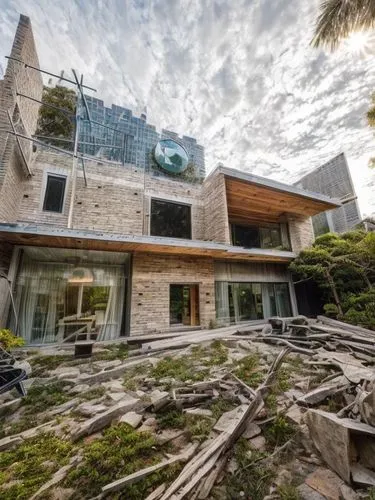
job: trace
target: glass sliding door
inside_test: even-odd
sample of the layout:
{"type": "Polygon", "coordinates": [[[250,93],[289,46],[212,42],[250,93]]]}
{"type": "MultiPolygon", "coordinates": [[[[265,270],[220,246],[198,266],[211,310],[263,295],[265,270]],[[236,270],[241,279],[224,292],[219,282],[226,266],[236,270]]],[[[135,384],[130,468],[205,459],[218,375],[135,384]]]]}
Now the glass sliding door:
{"type": "Polygon", "coordinates": [[[215,282],[216,304],[216,315],[220,324],[227,324],[266,318],[274,316],[288,317],[292,315],[288,283],[260,283],[238,282],[215,282]]]}
{"type": "Polygon", "coordinates": [[[288,317],[292,316],[291,304],[290,299],[289,287],[288,283],[278,283],[274,285],[275,289],[275,295],[277,311],[277,315],[281,317],[288,317]]]}

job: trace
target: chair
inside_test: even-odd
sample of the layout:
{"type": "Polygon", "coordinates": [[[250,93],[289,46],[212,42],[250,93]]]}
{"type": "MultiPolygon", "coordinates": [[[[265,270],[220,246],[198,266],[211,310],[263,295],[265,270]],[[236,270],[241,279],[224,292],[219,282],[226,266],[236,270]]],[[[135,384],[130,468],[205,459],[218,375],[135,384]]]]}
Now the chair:
{"type": "Polygon", "coordinates": [[[4,349],[0,346],[0,395],[10,390],[15,387],[18,392],[22,397],[26,395],[26,391],[22,383],[23,380],[27,378],[26,371],[20,368],[14,368],[15,358],[4,349]]]}

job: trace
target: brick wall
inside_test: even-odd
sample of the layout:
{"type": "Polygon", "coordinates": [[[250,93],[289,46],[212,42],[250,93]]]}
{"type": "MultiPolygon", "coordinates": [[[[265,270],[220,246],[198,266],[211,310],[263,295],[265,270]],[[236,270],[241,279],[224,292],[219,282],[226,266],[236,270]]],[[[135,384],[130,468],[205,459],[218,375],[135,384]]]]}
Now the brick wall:
{"type": "MultiPolygon", "coordinates": [[[[9,60],[5,75],[0,87],[0,128],[12,129],[7,114],[9,110],[18,132],[29,136],[35,132],[38,116],[39,104],[32,101],[16,95],[16,90],[21,93],[37,99],[41,99],[43,86],[40,73],[31,69],[24,68],[22,64],[15,61],[9,60]]],[[[14,222],[21,197],[21,187],[23,180],[27,178],[28,172],[21,158],[13,135],[0,134],[0,221],[7,222],[14,222]]],[[[21,15],[11,52],[11,56],[24,61],[35,67],[39,66],[30,20],[26,17],[21,15]]],[[[21,148],[28,162],[30,161],[32,153],[32,146],[30,141],[20,139],[21,148]]]]}
{"type": "Polygon", "coordinates": [[[288,218],[289,230],[291,246],[292,246],[292,251],[299,253],[303,249],[307,247],[311,246],[314,240],[314,236],[312,222],[311,217],[307,217],[295,215],[289,215],[288,218]]]}
{"type": "Polygon", "coordinates": [[[223,173],[218,175],[212,175],[208,177],[203,186],[202,193],[202,199],[204,204],[205,224],[205,239],[209,241],[213,241],[230,244],[230,236],[228,216],[226,194],[225,182],[223,173]]]}
{"type": "MultiPolygon", "coordinates": [[[[193,239],[204,239],[204,207],[200,197],[201,191],[200,186],[172,180],[155,178],[148,176],[144,177],[144,172],[131,165],[108,164],[95,161],[85,161],[86,187],[81,164],[78,169],[75,201],[73,215],[73,228],[136,235],[149,234],[150,201],[152,197],[191,204],[193,239]]],[[[70,203],[72,157],[57,153],[38,147],[32,161],[33,177],[19,185],[21,200],[17,218],[18,222],[36,222],[66,227],[67,223],[70,203]],[[47,173],[63,175],[67,175],[67,185],[63,213],[58,214],[42,210],[47,173]]]]}
{"type": "Polygon", "coordinates": [[[131,306],[131,335],[150,334],[170,329],[169,320],[169,284],[199,284],[199,305],[201,326],[208,327],[210,320],[215,318],[214,268],[212,259],[192,258],[153,255],[144,253],[136,253],[133,258],[131,306]]]}

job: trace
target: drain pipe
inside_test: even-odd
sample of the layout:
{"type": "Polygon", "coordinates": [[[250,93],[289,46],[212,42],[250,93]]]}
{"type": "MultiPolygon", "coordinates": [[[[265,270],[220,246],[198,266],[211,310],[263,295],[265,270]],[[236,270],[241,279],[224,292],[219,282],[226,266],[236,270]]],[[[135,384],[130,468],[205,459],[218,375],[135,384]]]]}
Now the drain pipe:
{"type": "Polygon", "coordinates": [[[75,198],[77,178],[77,173],[78,159],[77,155],[78,151],[79,129],[80,111],[80,95],[78,94],[77,98],[77,102],[75,118],[75,124],[76,124],[75,128],[74,145],[72,167],[72,181],[70,202],[68,220],[67,228],[70,229],[72,228],[73,218],[73,214],[75,198]]]}

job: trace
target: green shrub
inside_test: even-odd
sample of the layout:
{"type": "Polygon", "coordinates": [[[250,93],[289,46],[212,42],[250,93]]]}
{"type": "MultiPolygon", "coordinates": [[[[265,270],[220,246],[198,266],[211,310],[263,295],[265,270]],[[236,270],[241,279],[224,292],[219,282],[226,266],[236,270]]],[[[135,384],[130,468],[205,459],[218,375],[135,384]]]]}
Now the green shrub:
{"type": "Polygon", "coordinates": [[[350,294],[347,298],[344,305],[346,311],[343,319],[348,322],[356,325],[375,330],[375,289],[374,289],[358,294],[359,295],[350,294]]]}
{"type": "Polygon", "coordinates": [[[9,329],[0,329],[0,346],[3,347],[6,351],[13,349],[13,348],[23,346],[25,342],[23,338],[17,336],[9,329]]]}
{"type": "Polygon", "coordinates": [[[337,305],[336,305],[332,303],[328,303],[323,306],[324,312],[324,313],[327,317],[336,319],[337,318],[339,313],[337,305]]]}

